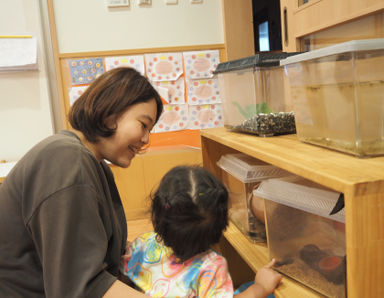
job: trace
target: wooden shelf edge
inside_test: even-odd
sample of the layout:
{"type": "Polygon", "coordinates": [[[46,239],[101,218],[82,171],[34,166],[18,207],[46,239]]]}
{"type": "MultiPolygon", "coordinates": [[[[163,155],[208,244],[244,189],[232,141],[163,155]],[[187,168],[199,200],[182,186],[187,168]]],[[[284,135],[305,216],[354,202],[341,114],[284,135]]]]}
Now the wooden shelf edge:
{"type": "MultiPolygon", "coordinates": [[[[255,273],[256,271],[269,262],[268,249],[265,243],[253,243],[230,221],[228,227],[223,235],[255,273]]],[[[295,281],[289,278],[284,276],[279,287],[275,291],[275,296],[279,298],[289,298],[293,297],[298,298],[302,297],[307,298],[323,297],[322,295],[295,281]]]]}
{"type": "Polygon", "coordinates": [[[345,192],[352,189],[355,185],[370,183],[384,180],[384,157],[358,158],[341,152],[318,146],[301,142],[296,135],[288,135],[266,138],[261,138],[250,135],[227,131],[224,127],[201,130],[202,143],[206,142],[214,142],[241,152],[248,155],[259,159],[295,174],[301,176],[339,192],[345,192]]]}
{"type": "Polygon", "coordinates": [[[269,261],[268,254],[268,249],[265,243],[252,243],[236,226],[236,225],[229,221],[229,225],[224,233],[224,236],[228,241],[236,250],[239,254],[249,266],[255,272],[269,261]]]}

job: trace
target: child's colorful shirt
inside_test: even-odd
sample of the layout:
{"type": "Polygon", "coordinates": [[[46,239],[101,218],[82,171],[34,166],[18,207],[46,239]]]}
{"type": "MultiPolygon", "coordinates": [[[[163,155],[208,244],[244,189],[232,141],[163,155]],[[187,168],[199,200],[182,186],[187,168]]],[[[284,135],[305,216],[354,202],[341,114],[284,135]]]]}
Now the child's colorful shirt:
{"type": "Polygon", "coordinates": [[[155,297],[233,297],[233,284],[227,268],[227,263],[224,257],[212,250],[200,254],[195,256],[183,263],[178,263],[176,257],[172,254],[172,250],[156,240],[156,233],[150,232],[142,235],[135,240],[127,250],[123,263],[122,272],[143,291],[147,295],[155,297]]]}

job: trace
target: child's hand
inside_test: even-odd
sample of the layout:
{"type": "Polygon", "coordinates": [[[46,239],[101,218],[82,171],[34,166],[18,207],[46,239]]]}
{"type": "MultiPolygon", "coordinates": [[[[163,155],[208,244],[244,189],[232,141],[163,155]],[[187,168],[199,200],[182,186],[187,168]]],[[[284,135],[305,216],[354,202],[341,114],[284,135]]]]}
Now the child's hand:
{"type": "Polygon", "coordinates": [[[270,295],[268,294],[274,293],[273,292],[280,282],[283,276],[271,268],[275,265],[275,259],[272,259],[272,261],[263,267],[258,270],[255,279],[255,286],[259,287],[265,291],[265,296],[270,295]]]}

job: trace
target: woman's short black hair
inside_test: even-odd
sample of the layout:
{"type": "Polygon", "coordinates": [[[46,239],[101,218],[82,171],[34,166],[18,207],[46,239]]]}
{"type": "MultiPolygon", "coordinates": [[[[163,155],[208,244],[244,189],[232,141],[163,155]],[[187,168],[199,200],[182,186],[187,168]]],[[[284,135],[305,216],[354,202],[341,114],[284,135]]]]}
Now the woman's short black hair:
{"type": "Polygon", "coordinates": [[[119,117],[131,106],[135,104],[149,101],[155,99],[157,106],[156,122],[158,121],[163,109],[163,105],[160,96],[148,80],[133,68],[125,67],[119,67],[106,72],[96,79],[76,101],[72,106],[69,113],[69,122],[74,129],[81,131],[87,140],[94,143],[98,141],[99,137],[111,137],[115,132],[116,126],[111,127],[107,125],[107,120],[111,119],[116,123],[119,117]]]}
{"type": "Polygon", "coordinates": [[[228,224],[228,192],[224,185],[207,170],[199,166],[177,166],[170,170],[162,179],[158,188],[152,196],[152,201],[151,212],[154,229],[158,236],[158,240],[164,242],[164,244],[172,249],[174,253],[181,261],[185,261],[193,256],[205,251],[210,248],[213,244],[218,243],[223,232],[226,228],[228,224]]]}

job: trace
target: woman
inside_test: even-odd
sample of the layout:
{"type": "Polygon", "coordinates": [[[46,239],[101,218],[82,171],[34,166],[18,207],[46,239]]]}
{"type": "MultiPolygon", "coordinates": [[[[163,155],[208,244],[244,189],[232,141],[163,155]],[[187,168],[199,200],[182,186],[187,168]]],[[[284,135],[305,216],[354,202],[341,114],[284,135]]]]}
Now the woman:
{"type": "Polygon", "coordinates": [[[124,252],[127,232],[124,212],[112,173],[104,159],[120,167],[128,167],[136,154],[148,143],[151,130],[161,115],[163,106],[158,94],[147,79],[131,68],[118,68],[105,73],[95,80],[71,108],[68,119],[74,131],[63,131],[47,138],[32,148],[17,164],[0,187],[0,297],[117,297],[121,295],[127,297],[143,295],[117,280],[120,258],[124,252]]]}

